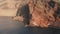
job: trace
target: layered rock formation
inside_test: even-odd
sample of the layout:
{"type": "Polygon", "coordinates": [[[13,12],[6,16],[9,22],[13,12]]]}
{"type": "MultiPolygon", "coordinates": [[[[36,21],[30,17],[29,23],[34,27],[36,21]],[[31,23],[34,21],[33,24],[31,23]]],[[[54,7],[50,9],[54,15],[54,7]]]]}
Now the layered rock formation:
{"type": "MultiPolygon", "coordinates": [[[[58,10],[58,6],[60,6],[59,4],[60,4],[59,2],[51,1],[50,0],[48,1],[47,0],[36,0],[36,3],[34,4],[32,1],[30,2],[29,7],[30,7],[30,12],[32,14],[32,18],[30,24],[34,26],[40,26],[40,27],[49,27],[50,25],[51,27],[60,27],[59,23],[60,23],[60,18],[59,18],[59,15],[60,15],[60,10],[59,11],[57,11],[58,10]],[[59,14],[57,14],[56,19],[55,16],[54,16],[56,12],[59,12],[59,14]],[[57,17],[58,17],[58,18],[57,17]],[[59,19],[58,18],[59,18],[59,19]]],[[[60,7],[59,8],[60,9],[60,7]]]]}

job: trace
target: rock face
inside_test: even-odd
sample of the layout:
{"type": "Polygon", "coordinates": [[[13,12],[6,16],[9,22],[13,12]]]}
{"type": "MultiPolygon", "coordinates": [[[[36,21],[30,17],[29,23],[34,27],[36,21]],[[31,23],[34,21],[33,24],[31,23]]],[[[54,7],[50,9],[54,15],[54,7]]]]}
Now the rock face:
{"type": "MultiPolygon", "coordinates": [[[[36,24],[36,26],[45,27],[49,27],[49,25],[54,26],[56,26],[60,27],[59,22],[60,24],[60,4],[57,0],[49,1],[51,0],[0,0],[1,4],[0,2],[0,11],[1,9],[4,10],[0,12],[0,17],[1,15],[6,16],[6,15],[10,16],[13,15],[11,16],[15,15],[14,16],[16,15],[16,11],[18,11],[15,9],[18,9],[25,5],[29,3],[30,14],[32,15],[30,22],[30,24],[35,26],[36,24]],[[8,11],[7,13],[3,11],[8,11]],[[30,1],[30,3],[28,2],[30,1]],[[7,9],[8,9],[9,10],[7,10],[7,9]],[[57,25],[56,24],[57,22],[57,25]]],[[[20,11],[20,10],[19,9],[19,11],[20,11]]]]}
{"type": "Polygon", "coordinates": [[[32,19],[30,20],[30,24],[34,26],[40,26],[40,27],[49,27],[49,26],[53,26],[53,27],[60,27],[59,23],[60,23],[60,19],[58,15],[60,15],[60,10],[58,10],[58,7],[60,9],[60,5],[59,5],[60,3],[54,1],[49,0],[48,2],[47,0],[36,0],[36,3],[32,3],[35,2],[35,1],[32,1],[29,3],[30,12],[32,14],[32,19]],[[57,15],[55,19],[55,16],[54,15],[57,15]],[[59,13],[59,14],[55,14],[55,13],[59,13]],[[58,17],[58,18],[57,17],[58,17]],[[59,19],[58,19],[59,18],[59,19]]]}

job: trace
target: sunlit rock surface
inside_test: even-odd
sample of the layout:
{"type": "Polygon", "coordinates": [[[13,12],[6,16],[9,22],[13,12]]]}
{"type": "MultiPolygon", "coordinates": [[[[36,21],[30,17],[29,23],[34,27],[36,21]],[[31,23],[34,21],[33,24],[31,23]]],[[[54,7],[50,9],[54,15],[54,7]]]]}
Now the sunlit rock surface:
{"type": "Polygon", "coordinates": [[[28,3],[30,1],[28,0],[0,0],[0,16],[15,16],[16,14],[16,10],[17,12],[18,7],[20,7],[28,3]]]}

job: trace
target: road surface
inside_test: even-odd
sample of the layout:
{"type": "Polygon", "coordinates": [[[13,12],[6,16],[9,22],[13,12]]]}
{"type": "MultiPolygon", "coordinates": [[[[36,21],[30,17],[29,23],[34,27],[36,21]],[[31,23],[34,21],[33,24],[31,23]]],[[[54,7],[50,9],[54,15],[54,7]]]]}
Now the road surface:
{"type": "Polygon", "coordinates": [[[60,32],[60,29],[54,30],[56,29],[50,28],[44,29],[46,28],[42,29],[44,28],[34,27],[24,27],[24,24],[20,22],[12,20],[11,17],[5,17],[7,16],[3,17],[0,17],[0,34],[60,34],[59,30],[60,32]]]}

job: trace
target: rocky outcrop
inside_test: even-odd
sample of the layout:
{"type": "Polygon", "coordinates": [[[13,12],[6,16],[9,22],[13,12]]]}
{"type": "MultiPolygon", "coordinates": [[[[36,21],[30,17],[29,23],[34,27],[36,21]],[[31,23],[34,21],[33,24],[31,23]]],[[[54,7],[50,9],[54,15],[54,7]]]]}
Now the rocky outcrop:
{"type": "MultiPolygon", "coordinates": [[[[57,2],[53,1],[49,1],[45,0],[47,1],[43,0],[36,0],[36,3],[35,4],[31,1],[29,5],[30,9],[30,13],[32,14],[32,18],[30,22],[30,24],[34,26],[47,27],[51,26],[55,27],[59,27],[60,25],[56,23],[59,23],[60,21],[60,19],[59,21],[60,17],[58,20],[57,16],[58,18],[59,16],[58,15],[60,14],[57,15],[56,19],[54,15],[56,11],[60,13],[60,11],[57,11],[58,9],[59,4],[57,2]],[[53,5],[51,5],[52,2],[53,5]],[[53,6],[53,7],[52,8],[52,6],[53,6]]],[[[60,7],[59,6],[59,8],[60,8],[60,7]]]]}

